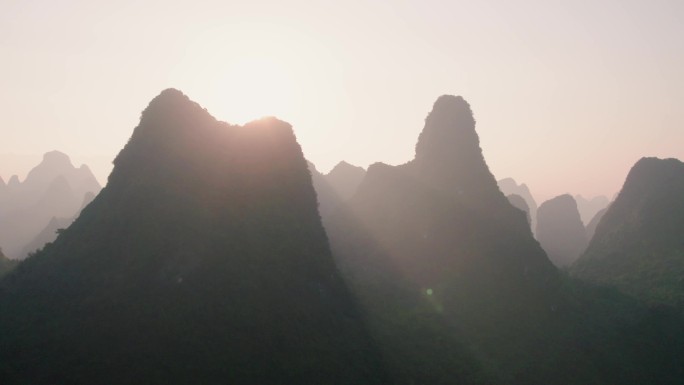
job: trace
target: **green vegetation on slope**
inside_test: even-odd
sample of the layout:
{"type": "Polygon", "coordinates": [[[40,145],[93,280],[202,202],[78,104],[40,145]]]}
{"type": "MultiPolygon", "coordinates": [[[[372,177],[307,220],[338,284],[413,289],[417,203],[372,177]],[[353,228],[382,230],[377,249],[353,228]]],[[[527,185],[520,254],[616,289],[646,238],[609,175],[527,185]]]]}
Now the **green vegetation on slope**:
{"type": "Polygon", "coordinates": [[[668,304],[684,310],[684,163],[675,159],[644,158],[637,162],[629,173],[622,189],[615,201],[608,209],[597,226],[595,234],[586,252],[572,268],[572,275],[594,282],[611,285],[650,304],[668,304]]]}

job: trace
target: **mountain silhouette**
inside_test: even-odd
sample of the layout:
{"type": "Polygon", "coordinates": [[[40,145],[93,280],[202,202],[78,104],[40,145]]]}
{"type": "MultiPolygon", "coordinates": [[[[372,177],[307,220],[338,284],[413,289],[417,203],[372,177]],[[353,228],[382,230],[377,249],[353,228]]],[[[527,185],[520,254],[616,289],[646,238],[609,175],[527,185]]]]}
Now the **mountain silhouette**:
{"type": "Polygon", "coordinates": [[[361,167],[355,166],[341,160],[325,177],[330,185],[335,191],[341,200],[345,201],[351,198],[356,191],[366,173],[366,171],[361,167]]]}
{"type": "Polygon", "coordinates": [[[562,267],[571,265],[586,249],[588,242],[585,229],[580,217],[575,200],[570,194],[564,194],[551,199],[541,204],[537,212],[537,227],[536,236],[549,258],[556,266],[562,267]]]}
{"type": "Polygon", "coordinates": [[[514,194],[521,196],[525,201],[529,209],[530,219],[530,225],[532,230],[535,231],[537,218],[537,210],[538,206],[527,185],[523,183],[519,185],[517,183],[513,178],[505,178],[498,181],[497,183],[501,191],[507,196],[514,194]]]}
{"type": "Polygon", "coordinates": [[[388,383],[360,314],[338,273],[317,211],[316,198],[307,165],[290,125],[274,118],[265,118],[239,127],[216,121],[207,111],[179,91],[168,88],[150,102],[126,146],[118,153],[107,185],[56,240],[26,260],[0,284],[0,383],[22,383],[119,384],[123,383],[340,384],[381,384],[388,383]]]}
{"type": "Polygon", "coordinates": [[[477,356],[483,354],[493,360],[486,335],[504,339],[511,337],[492,323],[494,319],[505,314],[511,325],[519,325],[511,318],[550,309],[543,297],[555,291],[559,281],[557,272],[532,236],[525,214],[511,205],[499,189],[483,158],[470,106],[462,97],[442,96],[435,102],[417,142],[415,158],[406,164],[393,166],[377,163],[370,166],[363,181],[345,209],[338,212],[328,228],[335,256],[369,314],[370,324],[398,383],[488,383],[492,380],[477,356]],[[514,302],[517,309],[503,309],[514,302]]]}
{"type": "Polygon", "coordinates": [[[45,153],[41,162],[29,172],[25,180],[21,183],[16,175],[12,177],[0,199],[0,242],[3,246],[7,256],[20,259],[26,256],[25,249],[48,224],[53,217],[72,217],[77,214],[84,195],[98,193],[101,187],[88,167],[84,164],[78,168],[74,167],[67,155],[57,151],[45,153]]]}
{"type": "Polygon", "coordinates": [[[572,273],[581,278],[594,282],[613,285],[625,292],[649,303],[669,304],[684,310],[684,201],[684,163],[676,159],[642,158],[631,169],[619,194],[598,223],[594,236],[586,252],[573,267],[572,273]]]}
{"type": "Polygon", "coordinates": [[[590,221],[594,218],[597,213],[608,206],[610,202],[606,196],[597,196],[590,199],[585,198],[581,195],[575,195],[574,198],[576,202],[579,213],[583,223],[588,225],[590,221]]]}
{"type": "Polygon", "coordinates": [[[636,305],[628,298],[610,291],[603,291],[566,278],[557,271],[533,236],[525,214],[509,202],[500,190],[483,157],[470,106],[462,97],[442,96],[434,104],[419,138],[414,159],[402,165],[393,166],[377,163],[370,166],[355,195],[333,215],[327,228],[338,265],[364,308],[371,331],[397,384],[560,384],[669,382],[682,374],[683,343],[661,346],[649,343],[670,334],[674,341],[684,341],[684,332],[680,318],[667,312],[654,315],[636,305]]]}

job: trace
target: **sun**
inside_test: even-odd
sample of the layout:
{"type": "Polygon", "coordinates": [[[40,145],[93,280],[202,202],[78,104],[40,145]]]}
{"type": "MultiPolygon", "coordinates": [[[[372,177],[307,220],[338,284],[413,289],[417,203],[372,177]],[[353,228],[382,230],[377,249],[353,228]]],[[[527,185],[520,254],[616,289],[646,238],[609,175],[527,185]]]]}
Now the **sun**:
{"type": "Polygon", "coordinates": [[[295,105],[299,99],[298,93],[299,89],[292,73],[276,60],[266,56],[262,57],[238,58],[230,63],[221,73],[216,80],[214,91],[215,97],[219,100],[222,107],[218,112],[221,119],[233,123],[242,124],[266,116],[275,116],[282,119],[286,119],[291,116],[295,105]]]}

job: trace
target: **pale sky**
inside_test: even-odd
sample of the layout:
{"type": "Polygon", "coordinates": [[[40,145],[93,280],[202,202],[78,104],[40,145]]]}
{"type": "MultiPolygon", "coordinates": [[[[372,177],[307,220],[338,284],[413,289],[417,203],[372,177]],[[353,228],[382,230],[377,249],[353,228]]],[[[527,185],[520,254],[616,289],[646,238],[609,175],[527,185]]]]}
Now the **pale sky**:
{"type": "Polygon", "coordinates": [[[341,160],[365,167],[377,161],[398,165],[413,158],[414,145],[433,102],[442,94],[462,95],[472,105],[485,157],[496,178],[512,177],[528,185],[539,202],[562,193],[611,196],[618,191],[630,167],[642,156],[684,157],[684,0],[526,1],[257,1],[1,0],[0,13],[0,175],[6,182],[13,173],[23,178],[44,152],[57,149],[70,155],[76,164],[87,162],[104,184],[111,161],[129,138],[149,100],[168,87],[178,88],[219,119],[237,124],[265,115],[274,115],[291,123],[307,158],[325,172],[341,160]]]}

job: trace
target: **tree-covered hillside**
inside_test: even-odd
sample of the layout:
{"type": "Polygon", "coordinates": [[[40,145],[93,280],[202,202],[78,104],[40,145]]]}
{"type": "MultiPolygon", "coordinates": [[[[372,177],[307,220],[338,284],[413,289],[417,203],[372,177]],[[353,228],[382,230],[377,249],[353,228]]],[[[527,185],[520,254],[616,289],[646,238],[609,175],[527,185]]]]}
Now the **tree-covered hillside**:
{"type": "Polygon", "coordinates": [[[684,311],[684,163],[676,159],[643,158],[636,163],[629,173],[621,191],[599,222],[587,251],[572,269],[572,273],[580,278],[599,283],[613,285],[625,292],[649,303],[673,305],[684,311]]]}

